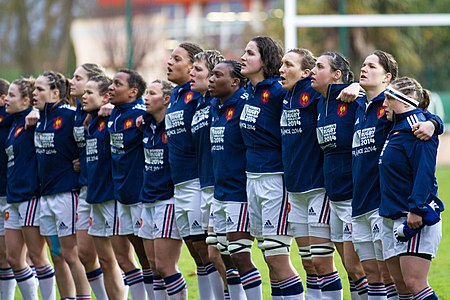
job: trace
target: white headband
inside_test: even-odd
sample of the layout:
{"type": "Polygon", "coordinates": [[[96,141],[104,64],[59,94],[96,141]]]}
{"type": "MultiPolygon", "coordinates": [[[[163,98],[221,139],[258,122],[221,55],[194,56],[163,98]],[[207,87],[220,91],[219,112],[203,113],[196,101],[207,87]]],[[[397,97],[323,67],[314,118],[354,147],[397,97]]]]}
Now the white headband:
{"type": "Polygon", "coordinates": [[[409,97],[401,92],[396,90],[389,86],[388,86],[385,92],[385,95],[387,95],[393,98],[406,104],[417,108],[419,105],[419,101],[416,100],[410,97],[409,97]]]}

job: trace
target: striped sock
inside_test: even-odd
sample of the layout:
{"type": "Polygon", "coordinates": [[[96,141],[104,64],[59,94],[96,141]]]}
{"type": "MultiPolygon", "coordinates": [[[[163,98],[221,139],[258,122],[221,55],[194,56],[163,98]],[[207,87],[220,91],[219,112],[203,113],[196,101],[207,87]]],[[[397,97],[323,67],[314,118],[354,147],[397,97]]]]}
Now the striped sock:
{"type": "Polygon", "coordinates": [[[294,299],[303,298],[303,293],[304,291],[301,278],[298,274],[295,274],[283,280],[279,281],[279,284],[283,295],[283,299],[294,299]]]}
{"type": "Polygon", "coordinates": [[[414,295],[413,300],[437,300],[438,298],[434,291],[433,290],[430,286],[428,286],[416,294],[414,295]]]}
{"type": "Polygon", "coordinates": [[[205,267],[212,294],[214,299],[221,299],[223,296],[224,286],[223,281],[219,273],[212,263],[209,263],[205,265],[205,267]]]}
{"type": "Polygon", "coordinates": [[[176,294],[181,293],[185,290],[187,289],[186,283],[181,273],[177,273],[175,274],[164,278],[164,280],[167,292],[169,296],[172,296],[176,294]]]}
{"type": "Polygon", "coordinates": [[[226,272],[226,278],[228,286],[230,297],[233,299],[245,299],[245,293],[242,286],[241,281],[240,275],[236,269],[228,269],[226,272]]]}
{"type": "Polygon", "coordinates": [[[224,298],[223,296],[224,300],[231,300],[231,298],[228,290],[224,290],[224,298]]]}
{"type": "Polygon", "coordinates": [[[386,289],[384,283],[380,282],[382,283],[369,283],[368,286],[368,298],[372,300],[383,300],[387,299],[387,294],[386,289]]]}
{"type": "Polygon", "coordinates": [[[247,299],[262,299],[262,280],[261,276],[259,272],[256,268],[254,268],[241,276],[241,280],[243,288],[247,297],[247,299]]]}
{"type": "Polygon", "coordinates": [[[387,293],[387,299],[392,300],[398,300],[398,295],[395,284],[392,281],[391,283],[385,284],[386,289],[387,293]]]}
{"type": "Polygon", "coordinates": [[[135,269],[125,273],[125,280],[127,284],[129,287],[129,291],[132,297],[132,299],[144,299],[146,294],[146,293],[143,281],[143,274],[141,270],[139,269],[135,269]]]}
{"type": "Polygon", "coordinates": [[[307,274],[306,283],[307,290],[306,293],[306,298],[309,299],[321,299],[322,297],[320,287],[318,283],[318,276],[315,274],[307,274]]]}
{"type": "Polygon", "coordinates": [[[271,287],[271,292],[272,300],[281,300],[283,299],[283,295],[281,290],[279,282],[276,280],[271,279],[270,281],[271,287]]]}
{"type": "Polygon", "coordinates": [[[38,279],[39,283],[39,287],[43,299],[55,299],[56,297],[56,284],[54,271],[53,266],[49,264],[44,266],[36,268],[36,275],[38,279]]]}
{"type": "Polygon", "coordinates": [[[14,299],[16,283],[16,281],[14,278],[14,274],[12,269],[11,268],[7,268],[1,269],[0,267],[0,291],[3,298],[8,299],[14,299]]]}
{"type": "Polygon", "coordinates": [[[212,293],[211,287],[209,282],[208,275],[206,268],[204,265],[197,265],[197,276],[198,290],[200,298],[201,299],[213,299],[214,297],[212,293]]]}
{"type": "Polygon", "coordinates": [[[154,297],[154,285],[153,280],[154,282],[154,276],[153,271],[149,268],[147,269],[143,269],[143,280],[144,284],[148,297],[148,298],[153,299],[154,297]]]}
{"type": "Polygon", "coordinates": [[[355,281],[355,286],[359,296],[361,300],[366,299],[367,299],[368,287],[368,282],[366,277],[365,276],[355,281]]]}
{"type": "Polygon", "coordinates": [[[77,295],[76,298],[76,300],[92,300],[92,297],[89,295],[77,295]]]}
{"type": "Polygon", "coordinates": [[[399,300],[411,300],[413,299],[413,295],[411,294],[399,294],[398,297],[399,300]]]}
{"type": "Polygon", "coordinates": [[[107,300],[108,298],[105,287],[104,282],[103,272],[101,268],[86,273],[87,278],[91,287],[91,288],[95,295],[97,300],[107,300]]]}
{"type": "Polygon", "coordinates": [[[336,271],[329,274],[318,276],[317,283],[320,287],[323,298],[332,299],[342,299],[343,292],[341,279],[338,272],[336,271]]]}
{"type": "Polygon", "coordinates": [[[348,280],[349,278],[349,285],[351,297],[352,300],[357,299],[359,299],[358,290],[357,292],[356,286],[353,280],[349,276],[348,280]]]}
{"type": "Polygon", "coordinates": [[[30,300],[34,299],[38,300],[37,282],[30,266],[26,266],[24,269],[20,270],[14,271],[14,276],[16,280],[20,290],[23,299],[30,299],[30,300]]]}

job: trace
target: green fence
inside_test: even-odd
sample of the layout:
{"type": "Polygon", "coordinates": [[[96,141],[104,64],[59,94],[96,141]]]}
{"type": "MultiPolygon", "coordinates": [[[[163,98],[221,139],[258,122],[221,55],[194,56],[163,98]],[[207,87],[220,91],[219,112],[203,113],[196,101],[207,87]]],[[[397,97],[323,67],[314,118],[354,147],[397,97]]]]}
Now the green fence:
{"type": "Polygon", "coordinates": [[[433,92],[432,95],[432,99],[429,110],[434,113],[440,116],[443,120],[446,125],[446,131],[450,133],[450,92],[446,91],[447,92],[433,92]]]}

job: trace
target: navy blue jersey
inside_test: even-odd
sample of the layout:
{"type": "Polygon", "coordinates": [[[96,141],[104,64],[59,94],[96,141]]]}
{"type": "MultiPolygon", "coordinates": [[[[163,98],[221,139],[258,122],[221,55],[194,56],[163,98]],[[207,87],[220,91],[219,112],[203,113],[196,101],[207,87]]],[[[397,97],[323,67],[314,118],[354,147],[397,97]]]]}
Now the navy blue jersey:
{"type": "Polygon", "coordinates": [[[198,178],[198,173],[196,153],[191,129],[192,120],[196,110],[198,102],[201,98],[201,94],[190,90],[190,81],[180,86],[175,87],[171,95],[170,102],[165,119],[165,125],[169,143],[169,159],[173,183],[177,184],[198,178]]]}
{"type": "Polygon", "coordinates": [[[6,196],[7,176],[7,162],[8,158],[4,148],[5,144],[9,131],[12,121],[12,119],[10,115],[6,113],[4,106],[0,106],[0,196],[2,197],[6,196]]]}
{"type": "Polygon", "coordinates": [[[408,212],[412,212],[419,215],[423,215],[427,211],[426,204],[429,195],[436,192],[435,179],[434,175],[435,171],[438,142],[437,134],[427,141],[423,141],[416,138],[411,129],[414,124],[418,122],[422,122],[426,120],[420,109],[416,109],[405,113],[395,115],[395,123],[387,139],[380,156],[379,163],[381,194],[381,202],[379,210],[380,215],[387,218],[396,219],[404,215],[408,212]]]}
{"type": "Polygon", "coordinates": [[[212,162],[210,136],[211,116],[210,112],[211,102],[210,104],[211,98],[208,92],[205,96],[200,98],[197,105],[196,111],[192,119],[191,130],[196,152],[198,173],[201,188],[214,186],[214,181],[212,162]]]}
{"type": "Polygon", "coordinates": [[[324,186],[331,201],[341,201],[351,199],[353,194],[352,185],[352,139],[355,120],[355,116],[358,106],[364,99],[358,98],[355,102],[347,103],[337,100],[336,99],[342,89],[350,85],[348,84],[330,84],[327,93],[326,97],[321,96],[318,105],[317,136],[319,144],[324,152],[324,186]]]}
{"type": "Polygon", "coordinates": [[[75,140],[77,144],[79,152],[80,170],[79,179],[79,183],[81,187],[87,185],[87,181],[86,158],[86,150],[85,131],[84,122],[86,118],[87,114],[83,109],[82,105],[78,98],[76,100],[76,108],[74,124],[73,132],[75,140]]]}
{"type": "Polygon", "coordinates": [[[246,175],[245,171],[246,161],[246,149],[239,125],[241,113],[248,95],[242,87],[221,105],[219,99],[213,99],[211,106],[212,113],[211,134],[211,145],[213,161],[214,179],[215,177],[214,188],[214,198],[221,201],[230,201],[247,202],[246,189],[246,175]]]}
{"type": "Polygon", "coordinates": [[[145,167],[143,173],[144,179],[140,197],[142,202],[153,203],[159,200],[166,200],[172,198],[174,194],[174,186],[171,177],[171,171],[168,159],[168,140],[165,128],[165,124],[164,120],[157,124],[154,118],[150,115],[147,114],[142,125],[144,130],[143,139],[143,143],[145,158],[145,167]]]}
{"type": "Polygon", "coordinates": [[[286,93],[282,88],[279,78],[268,78],[258,83],[254,86],[249,82],[247,90],[249,96],[241,113],[240,120],[240,126],[247,150],[246,154],[247,164],[246,171],[253,173],[282,173],[283,169],[281,145],[280,120],[282,110],[283,100],[286,93]]]}
{"type": "Polygon", "coordinates": [[[112,169],[111,154],[110,137],[107,126],[110,117],[98,117],[98,110],[91,112],[92,118],[86,132],[86,148],[87,190],[87,194],[86,201],[91,204],[96,203],[100,203],[114,199],[114,186],[112,178],[112,169]]]}
{"type": "Polygon", "coordinates": [[[72,191],[78,188],[78,173],[73,170],[73,161],[79,157],[78,148],[74,139],[73,130],[75,112],[75,108],[62,101],[58,103],[46,103],[43,111],[40,112],[40,118],[37,124],[34,141],[36,149],[38,165],[38,172],[41,190],[41,195],[50,195],[72,191]]]}
{"type": "Polygon", "coordinates": [[[303,192],[318,188],[324,188],[323,167],[323,154],[316,138],[317,116],[317,106],[320,96],[318,92],[311,88],[311,77],[297,81],[292,90],[288,92],[283,102],[283,110],[280,121],[282,140],[284,175],[287,191],[292,192],[303,192]]]}
{"type": "Polygon", "coordinates": [[[112,173],[114,185],[114,191],[115,199],[123,204],[134,204],[140,202],[139,196],[143,181],[144,157],[144,153],[142,143],[142,132],[137,126],[136,119],[145,113],[145,107],[141,98],[137,98],[134,102],[116,105],[111,114],[108,124],[108,130],[110,134],[110,140],[112,160],[112,173]]]}
{"type": "Polygon", "coordinates": [[[7,171],[7,199],[8,203],[28,201],[34,197],[39,197],[39,186],[37,165],[36,150],[34,144],[34,136],[35,126],[25,130],[25,118],[31,110],[31,107],[23,111],[12,115],[13,121],[5,145],[5,149],[8,156],[7,171]]]}

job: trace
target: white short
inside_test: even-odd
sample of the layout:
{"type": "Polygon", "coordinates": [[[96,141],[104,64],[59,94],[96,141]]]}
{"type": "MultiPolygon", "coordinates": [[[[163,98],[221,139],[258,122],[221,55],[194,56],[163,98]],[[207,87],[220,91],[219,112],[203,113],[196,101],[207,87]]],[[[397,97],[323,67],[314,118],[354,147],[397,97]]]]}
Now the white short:
{"type": "Polygon", "coordinates": [[[142,207],[142,203],[138,203],[127,205],[117,202],[118,209],[119,223],[119,230],[118,235],[128,235],[133,234],[137,236],[142,223],[141,217],[142,207]]]}
{"type": "Polygon", "coordinates": [[[179,240],[180,236],[175,221],[175,210],[174,199],[172,198],[167,200],[161,201],[157,201],[154,203],[143,203],[142,216],[142,225],[139,231],[139,236],[145,239],[151,239],[164,238],[175,239],[179,240]]]}
{"type": "Polygon", "coordinates": [[[87,186],[82,186],[80,189],[78,200],[76,223],[76,229],[79,230],[88,230],[89,226],[90,216],[90,212],[91,208],[90,204],[86,202],[87,192],[87,186]]]}
{"type": "Polygon", "coordinates": [[[214,199],[214,232],[218,233],[245,232],[249,233],[249,219],[248,204],[240,202],[222,201],[214,199]]]}
{"type": "Polygon", "coordinates": [[[330,239],[329,225],[330,219],[330,201],[326,194],[325,189],[320,188],[300,193],[288,193],[289,205],[289,215],[288,219],[292,230],[293,237],[301,237],[312,236],[330,239]],[[319,227],[322,228],[326,227],[329,230],[314,230],[319,227]],[[302,231],[300,228],[307,228],[307,232],[302,231]],[[294,226],[297,224],[303,224],[307,226],[294,226]]]}
{"type": "Polygon", "coordinates": [[[6,197],[0,197],[0,236],[4,236],[5,234],[4,228],[5,218],[5,211],[7,203],[7,201],[6,197]]]}
{"type": "Polygon", "coordinates": [[[360,216],[352,217],[352,239],[353,243],[370,242],[381,240],[381,233],[382,221],[383,217],[379,216],[378,209],[373,210],[360,216]]]}
{"type": "Polygon", "coordinates": [[[212,187],[206,187],[201,189],[201,202],[202,222],[202,228],[203,230],[207,230],[211,222],[209,221],[211,214],[211,207],[213,200],[214,192],[214,188],[212,187]]]}
{"type": "Polygon", "coordinates": [[[58,235],[58,238],[75,234],[76,216],[76,210],[78,199],[78,192],[66,192],[52,195],[41,196],[40,201],[40,233],[44,236],[51,236],[58,235]]]}
{"type": "Polygon", "coordinates": [[[331,211],[330,217],[330,221],[331,241],[336,242],[345,242],[352,241],[352,211],[351,200],[346,200],[344,201],[330,201],[331,211]]]}
{"type": "Polygon", "coordinates": [[[110,200],[105,202],[92,204],[91,205],[90,225],[88,230],[88,234],[93,236],[104,237],[108,237],[118,235],[119,231],[118,202],[114,200],[110,200]]]}
{"type": "Polygon", "coordinates": [[[40,225],[40,221],[39,217],[40,213],[40,206],[39,199],[33,198],[31,200],[22,202],[14,203],[8,203],[6,207],[4,215],[5,217],[5,228],[19,230],[26,226],[32,226],[37,227],[40,225]]]}
{"type": "Polygon", "coordinates": [[[200,184],[198,179],[194,179],[180,184],[175,185],[174,195],[175,203],[175,213],[176,223],[181,237],[185,238],[186,237],[196,235],[201,235],[205,234],[205,230],[202,227],[202,213],[200,208],[201,204],[201,193],[200,184]]]}
{"type": "Polygon", "coordinates": [[[400,242],[395,238],[394,231],[397,227],[405,221],[407,217],[404,217],[394,220],[387,218],[383,218],[381,233],[383,252],[383,258],[386,260],[395,256],[408,253],[413,255],[416,254],[427,254],[434,258],[436,255],[442,236],[442,221],[432,226],[426,226],[410,240],[406,242],[400,242]]]}
{"type": "Polygon", "coordinates": [[[250,224],[250,231],[253,236],[260,239],[265,236],[284,235],[289,235],[288,222],[288,201],[284,184],[283,174],[266,174],[258,175],[247,173],[247,194],[250,224]]]}

